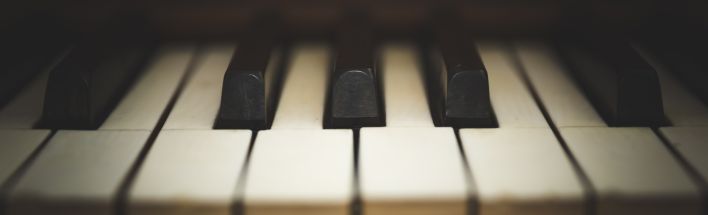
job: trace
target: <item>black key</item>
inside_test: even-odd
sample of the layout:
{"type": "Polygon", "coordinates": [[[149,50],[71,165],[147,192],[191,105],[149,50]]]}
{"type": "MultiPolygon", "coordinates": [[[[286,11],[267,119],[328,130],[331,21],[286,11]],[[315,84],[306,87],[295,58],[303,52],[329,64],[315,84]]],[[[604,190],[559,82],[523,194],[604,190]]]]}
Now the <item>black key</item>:
{"type": "Polygon", "coordinates": [[[116,19],[111,22],[104,23],[105,28],[79,39],[62,61],[55,66],[50,73],[46,89],[43,115],[39,127],[61,129],[94,129],[98,128],[122,97],[142,69],[143,65],[154,49],[153,41],[144,29],[134,22],[127,22],[123,19],[116,19]]]}
{"type": "Polygon", "coordinates": [[[62,53],[67,48],[67,44],[64,38],[64,34],[59,28],[44,17],[32,17],[34,18],[17,23],[0,36],[0,73],[0,107],[4,106],[28,82],[39,73],[46,70],[62,53]]]}
{"type": "Polygon", "coordinates": [[[238,47],[233,55],[224,77],[220,107],[217,119],[214,127],[221,129],[268,129],[272,123],[279,95],[281,82],[286,59],[284,47],[278,40],[278,24],[274,16],[265,16],[255,22],[249,31],[241,39],[238,47]]]}
{"type": "Polygon", "coordinates": [[[347,128],[381,126],[385,125],[385,118],[378,76],[376,69],[376,57],[374,53],[374,36],[372,30],[362,23],[347,24],[338,33],[336,41],[336,56],[333,68],[330,75],[328,94],[325,111],[324,128],[347,128]]]}
{"type": "Polygon", "coordinates": [[[239,128],[252,129],[265,129],[269,128],[274,116],[274,111],[278,96],[284,67],[285,52],[274,47],[273,40],[260,38],[252,38],[243,41],[236,51],[225,74],[222,91],[221,105],[215,127],[227,129],[239,128]]]}
{"type": "Polygon", "coordinates": [[[442,28],[437,30],[434,44],[427,53],[427,72],[428,96],[434,120],[437,126],[470,127],[498,127],[490,100],[488,78],[486,69],[472,40],[463,31],[450,28],[442,28]]]}
{"type": "Polygon", "coordinates": [[[75,46],[64,60],[51,71],[48,81],[41,127],[68,129],[97,129],[115,106],[138,73],[144,61],[152,50],[152,47],[127,45],[122,47],[96,45],[90,44],[83,44],[75,46]]]}
{"type": "Polygon", "coordinates": [[[656,72],[638,53],[628,42],[621,40],[589,38],[566,39],[557,43],[560,53],[570,70],[572,75],[582,88],[591,102],[609,125],[614,126],[658,126],[664,123],[662,100],[659,81],[656,72]]]}

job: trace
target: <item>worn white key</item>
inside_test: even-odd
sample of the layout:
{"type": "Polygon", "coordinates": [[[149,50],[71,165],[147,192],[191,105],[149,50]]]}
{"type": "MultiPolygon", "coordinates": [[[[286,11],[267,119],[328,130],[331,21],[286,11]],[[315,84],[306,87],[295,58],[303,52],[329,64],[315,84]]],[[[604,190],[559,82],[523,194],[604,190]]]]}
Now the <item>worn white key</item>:
{"type": "Polygon", "coordinates": [[[236,189],[237,180],[246,157],[250,139],[251,132],[247,130],[163,130],[159,135],[141,169],[134,181],[128,196],[129,209],[127,211],[132,214],[232,214],[231,209],[236,189]]]}
{"type": "Polygon", "coordinates": [[[582,214],[584,210],[584,199],[582,187],[559,143],[554,136],[522,80],[521,74],[514,66],[512,53],[499,43],[481,41],[478,45],[480,55],[488,71],[491,98],[500,127],[487,129],[461,129],[459,133],[472,175],[476,183],[480,214],[582,214]]]}
{"type": "MultiPolygon", "coordinates": [[[[607,128],[595,113],[579,112],[591,109],[588,102],[577,103],[578,98],[565,98],[566,96],[553,96],[551,85],[562,86],[569,85],[567,76],[543,75],[549,71],[564,73],[555,61],[555,57],[544,44],[534,43],[518,43],[517,47],[518,53],[533,84],[553,120],[558,123],[559,130],[568,147],[588,177],[596,193],[596,210],[598,214],[690,214],[698,212],[699,202],[697,187],[692,182],[687,174],[649,128],[607,128]],[[560,110],[571,107],[579,111],[553,115],[553,110],[560,110]]],[[[578,96],[577,88],[564,88],[568,96],[578,96]]]]}
{"type": "Polygon", "coordinates": [[[183,92],[178,99],[165,124],[162,129],[189,129],[193,130],[202,129],[212,129],[219,107],[221,95],[221,87],[223,83],[223,77],[235,48],[234,44],[216,44],[203,48],[205,49],[195,68],[195,73],[184,88],[183,92]]]}
{"type": "Polygon", "coordinates": [[[246,176],[244,202],[246,214],[348,214],[353,193],[353,135],[351,130],[322,130],[323,105],[326,93],[326,83],[331,53],[328,47],[322,44],[302,44],[294,47],[284,86],[283,94],[279,103],[271,130],[260,131],[257,136],[246,176]]]}
{"type": "MultiPolygon", "coordinates": [[[[118,117],[109,117],[104,125],[116,125],[142,127],[148,128],[135,130],[111,129],[92,131],[58,131],[46,147],[11,190],[8,208],[9,214],[111,214],[113,209],[114,198],[123,179],[146,141],[163,110],[158,108],[146,108],[143,113],[125,113],[118,117]],[[146,126],[150,122],[154,126],[146,126]],[[145,121],[152,118],[152,122],[145,121]]],[[[166,106],[172,95],[168,93],[151,93],[153,92],[174,91],[178,86],[179,78],[168,78],[151,81],[143,81],[154,77],[155,73],[181,76],[188,69],[186,64],[181,68],[173,68],[164,65],[189,61],[194,51],[194,47],[175,47],[169,46],[160,50],[145,75],[141,77],[134,89],[127,94],[124,100],[144,107],[166,106]],[[179,70],[174,73],[162,71],[166,68],[179,70]]]]}
{"type": "Polygon", "coordinates": [[[226,66],[232,54],[233,45],[212,45],[205,49],[199,65],[195,67],[193,77],[179,98],[174,110],[167,119],[173,125],[189,125],[194,122],[195,127],[179,127],[163,128],[155,142],[134,181],[128,195],[128,213],[133,214],[232,214],[231,207],[237,196],[237,183],[248,149],[251,137],[251,130],[211,130],[219,106],[222,82],[226,66]],[[191,111],[204,111],[211,114],[199,113],[191,111]]]}
{"type": "Polygon", "coordinates": [[[468,190],[462,158],[452,128],[437,128],[433,125],[424,89],[422,65],[418,62],[418,50],[410,44],[388,44],[382,48],[382,72],[387,114],[387,126],[380,128],[362,128],[360,136],[359,171],[361,193],[364,214],[465,214],[467,210],[467,198],[468,190]]]}

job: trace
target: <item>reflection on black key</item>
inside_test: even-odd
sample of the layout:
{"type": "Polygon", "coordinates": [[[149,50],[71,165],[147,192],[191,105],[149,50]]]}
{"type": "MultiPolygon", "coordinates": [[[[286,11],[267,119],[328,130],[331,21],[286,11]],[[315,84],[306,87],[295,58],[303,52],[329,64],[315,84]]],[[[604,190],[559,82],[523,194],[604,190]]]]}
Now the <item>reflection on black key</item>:
{"type": "Polygon", "coordinates": [[[374,48],[374,35],[370,29],[362,24],[348,25],[338,33],[336,44],[336,56],[333,69],[330,75],[329,87],[324,125],[325,128],[347,128],[381,126],[385,125],[385,117],[383,109],[378,75],[376,70],[374,48]]]}
{"type": "Polygon", "coordinates": [[[559,42],[558,47],[560,52],[575,78],[595,107],[609,125],[614,126],[657,126],[662,124],[664,120],[663,110],[660,87],[656,72],[633,48],[629,43],[621,40],[599,39],[574,39],[559,42]]]}
{"type": "Polygon", "coordinates": [[[435,43],[428,52],[428,67],[427,71],[428,89],[428,95],[432,113],[437,126],[472,127],[497,127],[496,121],[490,100],[488,78],[485,67],[472,40],[464,35],[462,31],[457,31],[450,29],[439,29],[436,33],[435,43]]]}
{"type": "Polygon", "coordinates": [[[45,70],[49,66],[58,58],[67,47],[63,32],[59,28],[44,17],[32,17],[34,18],[17,23],[4,33],[0,35],[0,77],[0,107],[4,106],[23,86],[40,72],[45,70]]]}
{"type": "Polygon", "coordinates": [[[217,119],[214,127],[221,129],[268,129],[272,123],[279,94],[282,76],[285,65],[287,51],[282,48],[278,40],[277,23],[273,16],[267,16],[255,21],[249,32],[242,37],[228,67],[224,77],[220,107],[217,119]]]}

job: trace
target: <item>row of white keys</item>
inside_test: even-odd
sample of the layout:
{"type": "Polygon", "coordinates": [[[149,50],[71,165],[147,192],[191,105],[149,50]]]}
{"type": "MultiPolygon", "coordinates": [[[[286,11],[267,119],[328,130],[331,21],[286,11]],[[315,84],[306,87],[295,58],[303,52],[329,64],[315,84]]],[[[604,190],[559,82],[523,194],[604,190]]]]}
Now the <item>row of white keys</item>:
{"type": "Polygon", "coordinates": [[[529,91],[526,88],[520,73],[514,65],[513,56],[506,46],[498,42],[480,42],[477,48],[488,72],[490,88],[490,96],[500,128],[478,129],[459,129],[460,136],[478,192],[479,210],[480,214],[583,214],[585,205],[583,189],[560,144],[556,139],[529,91]]]}
{"type": "Polygon", "coordinates": [[[351,130],[343,130],[337,129],[323,130],[322,121],[325,101],[327,76],[330,63],[330,50],[325,44],[307,43],[292,47],[292,56],[273,123],[272,129],[260,131],[257,135],[246,175],[244,198],[245,214],[348,214],[353,194],[353,134],[351,130]]]}
{"type": "Polygon", "coordinates": [[[645,58],[657,71],[661,85],[662,95],[666,117],[671,122],[671,126],[659,128],[661,132],[678,152],[696,169],[702,178],[703,183],[708,183],[708,158],[704,155],[708,153],[708,107],[692,94],[668,71],[649,54],[638,48],[645,58]]]}
{"type": "Polygon", "coordinates": [[[236,186],[248,149],[251,137],[251,130],[212,130],[220,102],[221,88],[225,71],[235,49],[234,44],[213,44],[203,48],[201,55],[194,68],[193,74],[179,97],[134,180],[128,194],[128,207],[126,211],[130,214],[230,214],[231,207],[236,199],[236,186]]]}
{"type": "Polygon", "coordinates": [[[596,195],[595,211],[599,214],[697,214],[700,206],[698,189],[687,174],[649,128],[611,128],[607,126],[584,99],[578,88],[574,86],[550,49],[543,44],[531,42],[516,43],[517,53],[540,99],[573,155],[587,175],[596,195]]]}
{"type": "Polygon", "coordinates": [[[56,133],[11,190],[6,211],[11,214],[112,214],[113,204],[119,187],[134,160],[145,143],[182,77],[193,54],[195,48],[188,46],[174,46],[161,49],[147,71],[116,109],[115,113],[122,113],[120,117],[109,117],[101,129],[93,131],[81,131],[61,130],[56,133]],[[131,113],[138,105],[143,107],[143,113],[131,113]]]}
{"type": "Polygon", "coordinates": [[[388,44],[382,48],[382,66],[381,72],[387,117],[387,126],[378,128],[370,127],[361,129],[359,150],[359,179],[364,214],[466,214],[468,190],[463,162],[452,128],[434,128],[426,97],[424,86],[424,77],[418,55],[418,51],[412,44],[388,44]]]}

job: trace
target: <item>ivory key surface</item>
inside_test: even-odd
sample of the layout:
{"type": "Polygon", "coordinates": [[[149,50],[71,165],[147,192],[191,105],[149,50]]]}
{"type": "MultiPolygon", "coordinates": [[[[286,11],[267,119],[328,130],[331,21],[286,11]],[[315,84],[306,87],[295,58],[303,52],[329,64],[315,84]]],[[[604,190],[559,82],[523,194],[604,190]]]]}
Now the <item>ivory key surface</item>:
{"type": "Polygon", "coordinates": [[[232,55],[235,49],[235,44],[224,43],[222,44],[211,44],[203,48],[201,55],[194,66],[194,71],[191,78],[187,83],[176,103],[162,129],[190,129],[192,130],[203,129],[207,130],[212,129],[219,107],[224,74],[227,68],[232,55]]]}
{"type": "Polygon", "coordinates": [[[231,214],[231,208],[235,200],[236,185],[249,147],[251,131],[247,130],[163,130],[159,135],[135,180],[128,196],[129,214],[231,214]]]}
{"type": "Polygon", "coordinates": [[[330,51],[328,45],[317,43],[304,43],[293,46],[289,67],[286,72],[284,87],[274,118],[272,129],[258,132],[253,148],[246,177],[243,203],[245,214],[271,215],[278,214],[349,214],[353,196],[354,166],[354,139],[352,130],[337,129],[323,130],[323,122],[327,75],[329,67],[330,51]]]}
{"type": "Polygon", "coordinates": [[[511,50],[499,42],[483,41],[478,45],[482,59],[487,69],[491,86],[490,95],[499,123],[499,128],[479,129],[460,129],[459,133],[462,144],[476,187],[480,214],[490,215],[505,214],[582,214],[586,206],[583,188],[560,144],[555,137],[523,81],[522,73],[515,67],[511,50]]]}
{"type": "Polygon", "coordinates": [[[467,213],[468,189],[463,161],[452,128],[434,127],[425,92],[423,68],[419,60],[419,51],[414,45],[403,43],[390,43],[382,47],[382,70],[379,71],[383,80],[384,96],[387,113],[387,127],[372,127],[362,128],[360,132],[359,165],[359,179],[364,214],[463,214],[467,213]]]}

